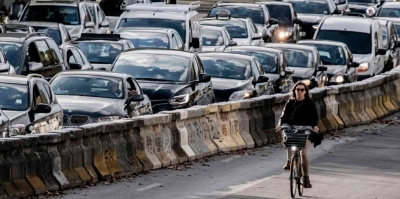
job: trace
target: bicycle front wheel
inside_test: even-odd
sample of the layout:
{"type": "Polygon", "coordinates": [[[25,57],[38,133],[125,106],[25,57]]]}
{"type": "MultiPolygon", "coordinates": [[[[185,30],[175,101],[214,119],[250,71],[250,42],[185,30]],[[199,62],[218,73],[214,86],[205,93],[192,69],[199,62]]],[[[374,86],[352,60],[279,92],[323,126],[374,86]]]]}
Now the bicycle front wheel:
{"type": "Polygon", "coordinates": [[[295,198],[297,186],[297,170],[296,165],[298,164],[297,162],[297,158],[294,156],[292,156],[290,168],[290,185],[291,197],[294,198],[295,198]]]}
{"type": "Polygon", "coordinates": [[[297,166],[298,175],[298,179],[296,180],[298,180],[297,185],[298,183],[298,192],[300,196],[303,196],[304,186],[303,187],[304,183],[303,185],[304,178],[303,180],[304,176],[303,178],[304,173],[302,165],[299,160],[299,164],[297,166]]]}

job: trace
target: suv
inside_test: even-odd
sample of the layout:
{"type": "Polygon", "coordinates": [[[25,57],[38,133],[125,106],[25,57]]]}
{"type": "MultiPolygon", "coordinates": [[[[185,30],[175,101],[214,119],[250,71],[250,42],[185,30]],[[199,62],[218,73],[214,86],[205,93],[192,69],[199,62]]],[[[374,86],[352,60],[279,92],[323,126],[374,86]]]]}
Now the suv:
{"type": "Polygon", "coordinates": [[[52,77],[57,73],[65,69],[64,63],[62,56],[58,47],[54,40],[44,33],[32,33],[28,34],[22,33],[4,33],[0,35],[0,47],[5,54],[9,62],[15,69],[16,75],[27,75],[34,72],[43,75],[46,79],[50,79],[52,77]]]}
{"type": "MultiPolygon", "coordinates": [[[[22,124],[27,133],[48,133],[44,131],[58,130],[62,126],[63,118],[63,114],[61,106],[59,105],[49,84],[41,75],[35,74],[31,74],[27,76],[18,76],[0,75],[0,107],[4,113],[10,120],[10,125],[18,125],[22,124]]],[[[13,134],[23,134],[26,132],[18,131],[13,131],[13,134]]]]}
{"type": "Polygon", "coordinates": [[[190,5],[178,5],[160,4],[156,5],[138,4],[133,4],[126,7],[126,11],[121,15],[117,23],[115,30],[124,27],[151,27],[172,28],[177,31],[185,44],[185,48],[190,50],[192,47],[194,51],[201,52],[202,50],[202,38],[199,20],[199,13],[194,10],[200,7],[199,1],[190,3],[190,5]]]}
{"type": "Polygon", "coordinates": [[[55,22],[62,23],[65,25],[72,38],[79,38],[81,33],[96,32],[97,28],[99,24],[96,25],[90,14],[89,10],[85,3],[78,0],[60,0],[56,2],[51,1],[47,0],[34,0],[29,3],[26,6],[18,20],[19,22],[32,21],[55,22]]]}

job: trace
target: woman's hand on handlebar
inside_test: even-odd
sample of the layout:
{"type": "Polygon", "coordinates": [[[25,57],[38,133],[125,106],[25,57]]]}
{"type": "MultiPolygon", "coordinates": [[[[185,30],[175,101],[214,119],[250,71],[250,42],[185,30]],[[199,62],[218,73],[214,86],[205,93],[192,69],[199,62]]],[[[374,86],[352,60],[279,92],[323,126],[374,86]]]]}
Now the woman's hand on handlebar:
{"type": "Polygon", "coordinates": [[[316,126],[312,129],[316,132],[319,132],[319,130],[318,126],[316,126]]]}

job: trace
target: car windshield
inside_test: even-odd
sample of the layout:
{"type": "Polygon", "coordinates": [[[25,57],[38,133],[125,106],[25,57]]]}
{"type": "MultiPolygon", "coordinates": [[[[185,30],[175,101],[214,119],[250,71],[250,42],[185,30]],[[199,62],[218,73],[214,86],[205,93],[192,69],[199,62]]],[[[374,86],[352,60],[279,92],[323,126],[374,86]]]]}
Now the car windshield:
{"type": "Polygon", "coordinates": [[[295,0],[291,0],[290,3],[292,3],[296,11],[296,13],[307,14],[323,14],[325,15],[330,14],[329,9],[328,3],[325,1],[313,1],[295,0]]]}
{"type": "Polygon", "coordinates": [[[348,31],[330,30],[320,30],[317,36],[317,39],[325,40],[329,40],[341,42],[345,43],[353,54],[370,54],[372,51],[372,42],[371,35],[367,33],[355,32],[348,31]]]}
{"type": "Polygon", "coordinates": [[[57,45],[61,45],[62,44],[62,40],[60,30],[57,28],[41,27],[33,27],[35,30],[35,32],[42,32],[47,34],[55,41],[57,45]]]}
{"type": "Polygon", "coordinates": [[[308,44],[314,46],[318,49],[322,63],[325,65],[346,65],[346,57],[344,53],[344,51],[342,47],[330,45],[316,44],[308,44]]]}
{"type": "Polygon", "coordinates": [[[52,89],[56,95],[82,96],[93,97],[105,98],[118,99],[124,99],[123,84],[122,79],[115,78],[92,76],[74,75],[68,74],[70,75],[58,75],[51,83],[52,89]]]}
{"type": "Polygon", "coordinates": [[[218,11],[221,10],[226,10],[230,11],[231,17],[240,18],[250,18],[254,23],[259,24],[265,24],[265,21],[263,11],[261,7],[252,7],[234,6],[223,6],[219,7],[216,7],[212,8],[208,16],[210,17],[214,17],[216,16],[218,11]]]}
{"type": "Polygon", "coordinates": [[[246,55],[253,56],[257,58],[261,64],[263,68],[265,73],[269,73],[276,74],[278,73],[278,54],[276,53],[265,52],[259,51],[257,52],[249,50],[244,50],[232,49],[232,51],[230,52],[234,53],[246,55]]]}
{"type": "Polygon", "coordinates": [[[28,109],[28,86],[26,85],[12,84],[4,83],[0,83],[0,107],[2,110],[19,111],[23,111],[28,109]]]}
{"type": "Polygon", "coordinates": [[[312,52],[306,50],[290,49],[286,49],[284,48],[280,50],[282,50],[286,58],[288,66],[291,67],[311,68],[313,67],[313,59],[312,52]]]}
{"type": "Polygon", "coordinates": [[[396,8],[382,8],[378,11],[380,12],[376,15],[379,17],[384,17],[395,18],[399,18],[400,16],[400,9],[396,8]]]}
{"type": "Polygon", "coordinates": [[[231,58],[222,58],[211,56],[212,57],[202,56],[200,54],[200,58],[202,62],[205,72],[206,73],[210,75],[211,77],[231,79],[245,80],[250,78],[251,74],[251,70],[250,66],[251,62],[246,60],[237,59],[231,58]]]}
{"type": "Polygon", "coordinates": [[[271,18],[277,19],[279,22],[279,24],[286,25],[291,25],[292,23],[292,16],[291,11],[289,6],[283,5],[266,5],[267,8],[269,12],[271,18]]]}
{"type": "Polygon", "coordinates": [[[120,34],[121,38],[123,38],[129,40],[133,43],[135,48],[157,48],[168,49],[169,47],[169,40],[168,35],[163,33],[141,32],[121,32],[117,33],[120,34]]]}
{"type": "Polygon", "coordinates": [[[26,8],[26,10],[21,19],[21,21],[34,21],[53,22],[62,23],[66,25],[79,25],[80,23],[80,17],[77,6],[63,6],[41,5],[31,5],[26,8]]]}
{"type": "Polygon", "coordinates": [[[93,64],[112,64],[115,60],[118,55],[122,52],[122,44],[112,43],[106,43],[103,41],[99,41],[97,42],[80,42],[76,45],[84,54],[86,56],[88,61],[93,64]]]}
{"type": "Polygon", "coordinates": [[[125,27],[154,27],[167,28],[171,28],[177,31],[185,44],[186,34],[186,25],[185,20],[166,19],[160,18],[122,18],[118,27],[118,28],[125,27]]]}
{"type": "Polygon", "coordinates": [[[18,75],[20,71],[19,61],[21,54],[22,48],[22,44],[18,43],[2,42],[0,42],[0,49],[5,53],[6,57],[9,62],[15,69],[17,73],[18,75]]]}
{"type": "Polygon", "coordinates": [[[200,21],[200,24],[203,25],[208,25],[212,26],[225,27],[232,38],[246,38],[248,37],[247,30],[245,22],[238,20],[203,20],[205,21],[200,21]]]}
{"type": "Polygon", "coordinates": [[[213,30],[202,28],[202,36],[203,46],[220,46],[224,45],[224,40],[221,31],[217,30],[213,30]]]}
{"type": "Polygon", "coordinates": [[[188,81],[189,72],[188,67],[190,63],[190,58],[188,57],[175,56],[170,54],[149,54],[141,53],[133,54],[130,53],[126,54],[121,54],[112,67],[112,71],[129,74],[139,80],[141,79],[146,80],[159,80],[163,81],[184,82],[188,81]]]}

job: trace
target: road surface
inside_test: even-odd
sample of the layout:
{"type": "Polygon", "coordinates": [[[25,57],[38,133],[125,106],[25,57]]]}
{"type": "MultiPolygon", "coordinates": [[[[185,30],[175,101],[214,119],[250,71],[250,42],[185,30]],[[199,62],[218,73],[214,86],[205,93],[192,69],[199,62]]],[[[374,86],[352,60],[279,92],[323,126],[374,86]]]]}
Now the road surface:
{"type": "MultiPolygon", "coordinates": [[[[100,183],[96,186],[81,190],[77,189],[66,191],[63,198],[72,199],[126,198],[147,199],[158,199],[162,198],[175,199],[201,198],[214,199],[271,199],[290,198],[288,172],[282,169],[285,159],[284,148],[280,145],[271,145],[261,148],[248,150],[233,154],[217,156],[189,165],[183,170],[167,169],[157,170],[147,174],[142,174],[133,178],[128,178],[124,181],[108,184],[100,183]]],[[[311,161],[310,178],[313,185],[313,189],[305,189],[305,198],[331,199],[400,199],[400,125],[390,125],[383,123],[375,123],[370,125],[350,128],[332,137],[325,138],[321,146],[310,150],[311,161]]],[[[397,121],[397,114],[386,119],[397,121]]]]}

